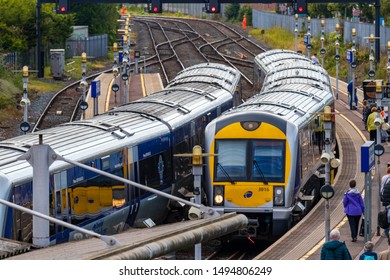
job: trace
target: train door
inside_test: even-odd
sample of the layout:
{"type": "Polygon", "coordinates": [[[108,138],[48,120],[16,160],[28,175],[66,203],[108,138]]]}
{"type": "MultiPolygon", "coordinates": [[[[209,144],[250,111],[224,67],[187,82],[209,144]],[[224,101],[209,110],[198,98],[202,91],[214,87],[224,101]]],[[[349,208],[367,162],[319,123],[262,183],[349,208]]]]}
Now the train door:
{"type": "MultiPolygon", "coordinates": [[[[70,223],[71,222],[69,213],[71,208],[70,207],[70,200],[68,192],[67,175],[66,171],[62,171],[54,174],[54,189],[52,199],[52,213],[53,217],[57,218],[57,219],[66,221],[70,223]]],[[[64,231],[64,228],[56,223],[53,227],[54,227],[54,232],[51,232],[51,234],[58,234],[64,231]]]]}
{"type": "MultiPolygon", "coordinates": [[[[134,182],[138,182],[138,151],[137,147],[130,147],[125,150],[123,158],[124,178],[128,179],[134,182]]],[[[134,217],[137,212],[139,207],[140,197],[140,192],[139,188],[126,184],[125,186],[127,194],[127,200],[129,203],[130,208],[129,211],[129,220],[127,221],[129,224],[133,224],[134,217]]]]}

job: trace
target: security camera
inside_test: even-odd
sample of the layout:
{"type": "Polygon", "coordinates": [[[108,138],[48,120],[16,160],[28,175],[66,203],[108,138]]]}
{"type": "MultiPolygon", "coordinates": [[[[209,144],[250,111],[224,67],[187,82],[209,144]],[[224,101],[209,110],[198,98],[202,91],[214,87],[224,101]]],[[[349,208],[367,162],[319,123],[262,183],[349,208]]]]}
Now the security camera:
{"type": "Polygon", "coordinates": [[[324,36],[321,36],[320,40],[323,41],[325,40],[324,36]]]}
{"type": "Polygon", "coordinates": [[[22,98],[20,102],[20,104],[22,107],[30,105],[30,100],[27,98],[22,98]]]}
{"type": "Polygon", "coordinates": [[[369,61],[374,61],[374,56],[372,55],[369,56],[369,61]]]}
{"type": "Polygon", "coordinates": [[[390,126],[388,123],[382,123],[381,128],[381,129],[385,131],[389,130],[390,126]]]}
{"type": "Polygon", "coordinates": [[[122,64],[126,64],[128,62],[128,58],[126,57],[124,57],[122,62],[124,63],[122,64]]]}
{"type": "Polygon", "coordinates": [[[338,47],[340,46],[339,42],[336,42],[335,46],[336,44],[336,47],[338,47]]]}
{"type": "Polygon", "coordinates": [[[113,69],[113,73],[116,77],[117,76],[119,71],[117,67],[114,67],[113,69]]]}
{"type": "Polygon", "coordinates": [[[83,87],[87,87],[88,85],[88,83],[87,82],[83,80],[83,81],[80,82],[80,86],[83,87]]]}
{"type": "Polygon", "coordinates": [[[329,162],[331,158],[331,156],[327,153],[322,153],[321,158],[321,162],[322,164],[326,164],[329,163],[329,162]]]}
{"type": "Polygon", "coordinates": [[[375,126],[378,127],[382,124],[382,120],[379,118],[375,118],[374,123],[375,126]]]}
{"type": "Polygon", "coordinates": [[[191,207],[188,213],[188,217],[190,220],[194,220],[199,219],[202,217],[202,214],[200,209],[195,207],[191,207]]]}
{"type": "Polygon", "coordinates": [[[336,158],[332,158],[330,162],[331,167],[334,168],[338,168],[340,166],[341,162],[340,160],[336,158]]]}

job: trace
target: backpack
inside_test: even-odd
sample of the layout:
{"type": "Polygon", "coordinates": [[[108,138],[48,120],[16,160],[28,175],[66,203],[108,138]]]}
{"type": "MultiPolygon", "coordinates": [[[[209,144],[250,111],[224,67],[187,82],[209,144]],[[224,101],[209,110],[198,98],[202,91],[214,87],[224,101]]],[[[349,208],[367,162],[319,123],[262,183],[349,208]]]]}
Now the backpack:
{"type": "Polygon", "coordinates": [[[371,255],[365,255],[363,260],[375,260],[375,257],[371,255]]]}
{"type": "Polygon", "coordinates": [[[347,89],[349,93],[352,93],[352,89],[353,85],[352,86],[352,81],[348,84],[347,89]]]}
{"type": "Polygon", "coordinates": [[[390,227],[389,226],[387,215],[387,209],[383,210],[378,213],[378,224],[382,229],[386,229],[390,227]]]}

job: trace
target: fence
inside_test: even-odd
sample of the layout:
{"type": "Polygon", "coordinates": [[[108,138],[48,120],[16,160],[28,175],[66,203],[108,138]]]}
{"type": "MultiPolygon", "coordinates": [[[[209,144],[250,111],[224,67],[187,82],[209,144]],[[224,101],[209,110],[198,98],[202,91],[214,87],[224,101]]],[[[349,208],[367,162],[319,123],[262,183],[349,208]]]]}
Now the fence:
{"type": "MultiPolygon", "coordinates": [[[[99,35],[88,37],[84,39],[78,40],[66,40],[66,47],[65,58],[71,58],[74,56],[80,56],[83,52],[87,53],[88,57],[99,58],[106,58],[108,54],[108,34],[99,35]]],[[[20,70],[24,65],[28,65],[30,69],[35,70],[37,69],[36,56],[36,48],[32,48],[32,49],[25,53],[18,53],[16,52],[0,54],[0,68],[4,68],[5,70],[10,71],[20,70]]],[[[44,62],[46,66],[50,64],[50,54],[49,50],[52,48],[61,48],[61,46],[56,45],[55,47],[53,46],[48,47],[45,51],[44,62]]]]}
{"type": "Polygon", "coordinates": [[[66,40],[65,58],[70,58],[76,56],[81,56],[82,53],[85,52],[87,53],[88,57],[101,58],[105,58],[108,54],[108,34],[99,35],[88,37],[84,39],[74,40],[66,40]]]}
{"type": "MultiPolygon", "coordinates": [[[[335,32],[335,27],[338,22],[342,28],[344,44],[352,41],[352,28],[356,28],[356,36],[355,41],[359,48],[369,48],[369,42],[367,38],[372,34],[375,34],[375,25],[368,23],[362,23],[346,21],[341,22],[337,19],[330,19],[326,18],[324,27],[325,33],[335,32]]],[[[268,29],[274,26],[280,26],[284,29],[294,32],[296,21],[294,15],[283,15],[261,11],[253,9],[252,15],[253,17],[253,28],[268,29]]],[[[382,52],[387,50],[387,43],[390,39],[390,28],[381,26],[380,29],[380,46],[382,52]]],[[[311,19],[310,25],[312,37],[321,36],[321,19],[311,19]]],[[[298,30],[302,30],[303,27],[307,28],[307,17],[298,17],[298,30]]]]}

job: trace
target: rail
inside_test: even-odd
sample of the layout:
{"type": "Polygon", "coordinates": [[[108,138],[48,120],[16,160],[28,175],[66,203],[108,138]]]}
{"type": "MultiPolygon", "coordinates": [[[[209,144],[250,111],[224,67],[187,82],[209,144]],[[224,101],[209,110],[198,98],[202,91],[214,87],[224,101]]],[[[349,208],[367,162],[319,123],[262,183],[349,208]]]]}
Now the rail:
{"type": "Polygon", "coordinates": [[[95,232],[79,227],[69,223],[63,221],[46,215],[36,211],[21,206],[2,199],[0,199],[0,203],[12,208],[29,213],[30,214],[41,218],[60,225],[91,236],[97,238],[101,239],[103,241],[107,244],[109,248],[113,248],[121,246],[120,242],[116,239],[113,237],[99,234],[95,232]]]}

